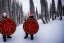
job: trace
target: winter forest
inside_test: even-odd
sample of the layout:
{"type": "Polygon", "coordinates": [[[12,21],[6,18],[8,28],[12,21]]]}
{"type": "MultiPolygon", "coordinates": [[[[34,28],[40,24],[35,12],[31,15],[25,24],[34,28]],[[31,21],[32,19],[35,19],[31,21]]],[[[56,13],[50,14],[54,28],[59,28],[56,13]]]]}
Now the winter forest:
{"type": "MultiPolygon", "coordinates": [[[[14,20],[16,23],[16,25],[21,27],[17,27],[17,28],[22,28],[22,25],[21,24],[23,24],[25,20],[26,21],[29,17],[30,16],[30,12],[32,12],[32,13],[35,19],[37,20],[41,29],[39,30],[39,33],[37,33],[34,38],[36,37],[36,39],[33,41],[33,43],[42,43],[43,42],[43,43],[64,43],[63,39],[64,40],[64,33],[62,33],[64,29],[63,25],[64,26],[64,5],[62,4],[63,2],[62,1],[64,1],[64,0],[59,0],[57,1],[57,8],[55,4],[55,2],[56,0],[51,0],[51,2],[48,8],[48,1],[47,0],[39,0],[40,1],[41,12],[40,13],[38,13],[38,8],[37,7],[35,7],[35,5],[34,5],[34,0],[29,0],[29,11],[27,13],[24,13],[24,11],[23,11],[23,4],[21,2],[19,2],[19,0],[0,0],[0,18],[2,18],[2,14],[5,12],[7,13],[7,17],[11,18],[12,20],[14,20]],[[42,33],[43,34],[42,37],[43,37],[41,40],[37,40],[38,38],[40,39],[41,37],[40,36],[41,36],[40,34],[42,33]],[[49,35],[49,37],[47,36],[48,34],[52,34],[52,35],[49,35]],[[55,32],[59,32],[57,34],[55,32]],[[39,37],[37,35],[39,34],[39,37]],[[57,28],[55,28],[57,26],[57,28]],[[47,27],[48,29],[46,29],[47,27]],[[54,28],[56,29],[54,30],[54,28]],[[46,33],[45,31],[47,31],[46,33]],[[56,37],[54,35],[56,35],[56,37]],[[52,37],[50,38],[50,36],[52,37]],[[54,41],[52,39],[54,39],[54,41]],[[57,40],[57,42],[55,42],[57,40]],[[41,24],[40,24],[41,21],[41,24]],[[61,26],[61,29],[60,29],[61,26]],[[42,29],[45,28],[45,29],[42,29]],[[50,28],[53,28],[53,29],[50,28]],[[47,30],[50,29],[50,30],[47,30]],[[58,38],[61,37],[61,38],[58,38]],[[48,39],[49,39],[49,42],[48,39]],[[42,20],[40,21],[40,20],[42,20]],[[48,23],[50,23],[48,24],[48,23]],[[53,26],[53,25],[55,25],[53,26]],[[42,26],[44,26],[42,27],[42,26]],[[61,29],[63,29],[61,30],[61,29]],[[44,30],[42,31],[42,30],[44,30]],[[51,30],[53,30],[51,31],[51,30]],[[51,32],[49,33],[49,32],[51,32]],[[21,25],[21,26],[20,25],[21,25]],[[58,25],[59,25],[59,26],[58,25]],[[59,28],[59,29],[58,28],[59,28]],[[45,29],[46,29],[46,30],[45,29]],[[57,30],[57,31],[56,30],[57,30]],[[42,32],[43,32],[43,33],[42,32]],[[61,36],[60,36],[61,35],[61,36]],[[58,36],[58,37],[57,37],[58,36]],[[40,37],[40,38],[39,37],[40,37]],[[50,39],[49,38],[50,38],[50,39]],[[55,38],[55,39],[54,38],[55,38]],[[57,39],[56,39],[57,38],[57,39]],[[42,41],[43,40],[43,41],[42,41]],[[51,40],[51,41],[50,40],[51,40]],[[60,41],[59,41],[60,40],[60,41]]],[[[21,35],[19,33],[21,33],[20,31],[20,29],[17,29],[18,33],[17,32],[13,35],[12,35],[14,38],[17,39],[16,42],[14,42],[15,40],[14,39],[11,42],[9,40],[8,43],[10,42],[10,43],[20,43],[21,42],[21,43],[26,43],[27,42],[27,43],[32,43],[32,41],[31,40],[28,39],[28,40],[25,40],[22,38],[21,40],[17,40],[20,39],[20,36],[24,36],[23,29],[21,30],[22,31],[22,34],[21,35]],[[19,37],[19,38],[15,38],[15,36],[14,35],[18,34],[18,36],[17,37],[19,37]],[[21,42],[22,39],[24,40],[21,42]],[[17,41],[19,41],[19,42],[17,42],[17,41]],[[30,40],[28,41],[28,40],[30,40]]],[[[0,40],[2,41],[1,39],[3,39],[1,38],[0,40]]],[[[26,6],[25,6],[26,7],[26,6]]],[[[1,36],[1,35],[0,35],[1,36]]],[[[1,42],[0,43],[1,43],[1,42]]],[[[2,43],[3,43],[3,42],[2,43]]]]}
{"type": "Polygon", "coordinates": [[[41,4],[41,13],[39,15],[37,7],[36,8],[34,6],[33,0],[29,0],[29,3],[30,3],[30,8],[29,8],[30,9],[29,12],[27,13],[28,14],[28,16],[24,16],[24,12],[22,8],[22,3],[19,3],[19,0],[0,0],[0,18],[1,17],[3,12],[6,12],[8,14],[8,17],[9,17],[12,19],[17,23],[18,26],[19,24],[23,23],[23,21],[25,21],[29,17],[29,14],[31,12],[33,13],[33,15],[35,17],[36,20],[41,19],[42,21],[45,24],[51,21],[50,20],[52,18],[52,20],[55,20],[57,17],[60,17],[60,20],[62,20],[62,16],[64,16],[64,6],[62,6],[62,1],[61,0],[58,0],[58,3],[57,3],[57,9],[56,8],[54,0],[52,0],[52,3],[50,3],[50,10],[48,10],[48,2],[46,0],[40,0],[40,4],[41,4]],[[36,9],[36,10],[35,9],[36,9]]]}

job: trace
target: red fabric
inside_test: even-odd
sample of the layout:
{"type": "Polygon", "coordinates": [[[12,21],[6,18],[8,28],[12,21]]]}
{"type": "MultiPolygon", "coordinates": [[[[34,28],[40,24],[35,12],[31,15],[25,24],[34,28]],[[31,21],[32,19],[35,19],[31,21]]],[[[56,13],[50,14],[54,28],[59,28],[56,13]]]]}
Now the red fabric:
{"type": "Polygon", "coordinates": [[[14,33],[16,29],[16,25],[14,21],[9,18],[6,18],[2,20],[1,19],[0,24],[1,34],[6,35],[10,35],[14,33]]]}
{"type": "Polygon", "coordinates": [[[23,27],[25,32],[29,34],[34,34],[38,32],[39,26],[36,20],[35,22],[35,19],[31,18],[30,18],[24,22],[23,27]]]}

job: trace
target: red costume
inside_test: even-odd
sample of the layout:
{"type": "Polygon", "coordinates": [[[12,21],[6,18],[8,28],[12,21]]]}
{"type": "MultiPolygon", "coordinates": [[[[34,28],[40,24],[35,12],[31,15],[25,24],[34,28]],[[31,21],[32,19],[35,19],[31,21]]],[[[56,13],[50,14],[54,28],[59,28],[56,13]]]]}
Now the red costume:
{"type": "Polygon", "coordinates": [[[12,19],[8,18],[2,18],[4,19],[0,20],[0,28],[1,32],[0,30],[1,34],[2,34],[6,36],[12,35],[15,31],[16,29],[16,24],[12,19]]]}
{"type": "Polygon", "coordinates": [[[31,36],[31,40],[33,40],[33,34],[37,33],[39,29],[39,26],[35,18],[33,16],[31,11],[30,13],[30,17],[24,22],[23,26],[24,32],[25,30],[26,36],[23,38],[27,38],[28,36],[29,33],[31,36]]]}

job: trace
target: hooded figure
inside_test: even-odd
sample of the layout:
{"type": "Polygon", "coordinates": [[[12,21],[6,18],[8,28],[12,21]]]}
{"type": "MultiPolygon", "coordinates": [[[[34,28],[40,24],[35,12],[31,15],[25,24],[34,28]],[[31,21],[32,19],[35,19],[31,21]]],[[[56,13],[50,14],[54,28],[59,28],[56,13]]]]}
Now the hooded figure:
{"type": "MultiPolygon", "coordinates": [[[[32,12],[30,12],[30,14],[29,18],[33,18],[32,12]]],[[[25,39],[28,38],[28,33],[25,33],[25,38],[24,36],[25,39]]],[[[33,39],[33,34],[30,34],[31,38],[32,41],[33,39]]]]}
{"type": "MultiPolygon", "coordinates": [[[[6,37],[9,38],[13,38],[11,36],[7,36],[3,35],[3,41],[6,42],[6,37]]],[[[2,19],[7,18],[7,14],[5,13],[3,13],[3,15],[2,19]]]]}

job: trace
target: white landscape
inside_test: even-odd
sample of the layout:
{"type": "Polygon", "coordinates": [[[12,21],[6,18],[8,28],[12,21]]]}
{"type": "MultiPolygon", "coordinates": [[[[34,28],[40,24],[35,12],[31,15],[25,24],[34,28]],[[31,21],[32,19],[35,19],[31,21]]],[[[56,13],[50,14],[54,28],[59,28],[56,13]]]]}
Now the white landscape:
{"type": "Polygon", "coordinates": [[[0,34],[0,43],[60,43],[64,43],[64,18],[63,16],[63,20],[61,20],[57,19],[52,21],[52,20],[48,23],[47,24],[43,24],[40,18],[38,21],[39,25],[39,31],[35,34],[34,35],[34,40],[31,40],[30,38],[30,34],[29,37],[26,39],[24,39],[25,34],[23,28],[23,24],[22,24],[18,26],[17,25],[16,31],[12,36],[11,34],[12,38],[11,39],[7,39],[7,41],[5,42],[3,40],[2,34],[0,34]]]}

